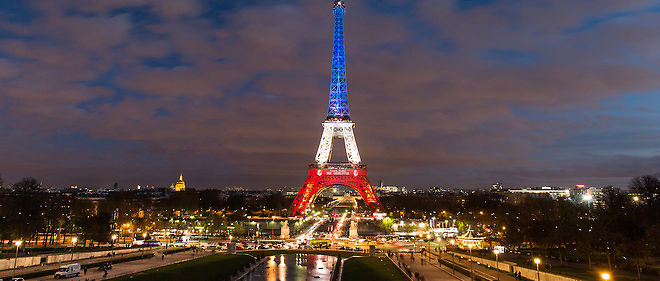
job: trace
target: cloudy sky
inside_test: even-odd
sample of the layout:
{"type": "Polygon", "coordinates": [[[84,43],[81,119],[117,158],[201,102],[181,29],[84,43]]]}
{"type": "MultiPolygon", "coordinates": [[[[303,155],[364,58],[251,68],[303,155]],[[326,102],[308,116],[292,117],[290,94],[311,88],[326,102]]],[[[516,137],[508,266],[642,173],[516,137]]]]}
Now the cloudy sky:
{"type": "MultiPolygon", "coordinates": [[[[318,146],[329,90],[332,21],[331,0],[214,0],[125,0],[103,1],[58,0],[54,1],[0,1],[0,174],[9,184],[30,175],[49,185],[145,185],[168,186],[183,172],[188,184],[195,187],[243,186],[253,188],[301,185],[318,146]]],[[[650,0],[537,1],[399,0],[350,0],[345,18],[348,74],[351,109],[362,159],[369,165],[371,181],[415,187],[441,186],[454,187],[486,186],[497,181],[513,187],[537,185],[615,185],[624,187],[631,177],[660,170],[660,3],[650,0]]]]}

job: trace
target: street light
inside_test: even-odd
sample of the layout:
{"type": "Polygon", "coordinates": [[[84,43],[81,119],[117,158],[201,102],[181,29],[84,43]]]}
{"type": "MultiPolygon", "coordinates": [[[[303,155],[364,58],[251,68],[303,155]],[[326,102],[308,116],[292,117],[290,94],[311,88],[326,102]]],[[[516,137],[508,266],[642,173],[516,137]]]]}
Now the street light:
{"type": "Polygon", "coordinates": [[[498,257],[500,253],[501,252],[497,249],[496,249],[493,251],[496,256],[496,265],[497,279],[498,281],[500,280],[499,277],[499,261],[498,257]]]}
{"type": "MultiPolygon", "coordinates": [[[[115,234],[114,233],[111,237],[112,241],[111,248],[111,255],[114,255],[114,245],[116,238],[117,240],[117,235],[115,234]]],[[[112,264],[112,257],[110,260],[110,264],[112,264]]]]}
{"type": "Polygon", "coordinates": [[[609,273],[605,272],[601,274],[601,278],[604,280],[610,280],[611,277],[609,273]]]}
{"type": "Polygon", "coordinates": [[[75,238],[72,238],[72,246],[71,261],[73,260],[74,255],[75,247],[77,244],[77,239],[78,241],[77,237],[73,237],[75,238]]]}
{"type": "Polygon", "coordinates": [[[15,276],[15,272],[17,265],[17,261],[19,248],[22,243],[22,241],[15,241],[16,249],[16,254],[14,262],[14,266],[12,274],[12,281],[15,276]]]}
{"type": "Polygon", "coordinates": [[[534,261],[535,265],[536,263],[537,271],[537,281],[540,281],[540,275],[539,266],[541,262],[540,258],[535,258],[534,261]]]}
{"type": "Polygon", "coordinates": [[[468,244],[470,260],[470,268],[471,280],[474,280],[473,266],[471,250],[473,246],[472,244],[468,244]]]}
{"type": "MultiPolygon", "coordinates": [[[[452,273],[455,273],[455,255],[452,251],[452,273]]],[[[454,246],[456,242],[454,239],[451,239],[450,242],[451,245],[454,246]]]]}

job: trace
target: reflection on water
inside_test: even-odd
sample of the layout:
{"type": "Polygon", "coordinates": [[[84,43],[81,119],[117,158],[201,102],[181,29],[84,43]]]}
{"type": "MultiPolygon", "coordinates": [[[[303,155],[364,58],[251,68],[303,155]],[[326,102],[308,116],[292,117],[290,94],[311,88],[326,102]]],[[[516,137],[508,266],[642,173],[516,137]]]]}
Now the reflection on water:
{"type": "Polygon", "coordinates": [[[332,256],[320,255],[296,254],[290,254],[288,255],[280,255],[268,257],[266,262],[260,265],[247,279],[254,281],[290,281],[317,280],[321,281],[330,280],[332,271],[335,264],[336,258],[332,256]]]}

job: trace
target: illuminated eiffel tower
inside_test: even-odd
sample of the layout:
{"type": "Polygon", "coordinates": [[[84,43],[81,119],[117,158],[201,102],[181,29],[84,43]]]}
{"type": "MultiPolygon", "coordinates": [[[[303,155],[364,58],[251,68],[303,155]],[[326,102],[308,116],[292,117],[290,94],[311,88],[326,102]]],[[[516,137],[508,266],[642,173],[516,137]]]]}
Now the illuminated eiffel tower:
{"type": "Polygon", "coordinates": [[[364,200],[367,206],[373,209],[382,208],[380,203],[368,179],[366,166],[361,160],[353,131],[355,123],[351,121],[349,109],[345,60],[344,33],[344,26],[343,21],[345,10],[345,1],[336,0],[333,7],[334,19],[334,32],[331,81],[328,108],[326,120],[322,123],[323,127],[323,132],[314,163],[309,165],[308,177],[294,200],[291,209],[294,215],[305,214],[308,208],[313,202],[318,194],[329,187],[339,185],[347,186],[358,192],[364,200]],[[336,138],[343,138],[347,157],[349,163],[330,163],[333,147],[333,143],[336,138]]]}

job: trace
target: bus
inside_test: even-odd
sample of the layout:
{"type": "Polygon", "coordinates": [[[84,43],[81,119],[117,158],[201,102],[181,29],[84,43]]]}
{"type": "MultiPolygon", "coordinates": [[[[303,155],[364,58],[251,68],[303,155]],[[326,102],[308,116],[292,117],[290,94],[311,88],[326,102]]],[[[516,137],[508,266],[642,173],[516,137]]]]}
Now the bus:
{"type": "Polygon", "coordinates": [[[328,240],[311,240],[309,244],[311,246],[314,248],[322,248],[329,249],[330,245],[330,241],[328,240]]]}

